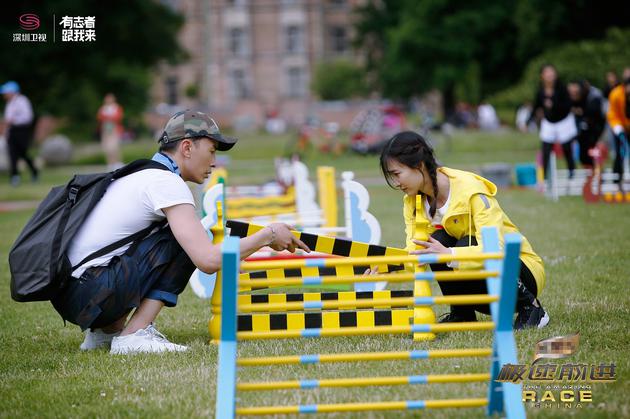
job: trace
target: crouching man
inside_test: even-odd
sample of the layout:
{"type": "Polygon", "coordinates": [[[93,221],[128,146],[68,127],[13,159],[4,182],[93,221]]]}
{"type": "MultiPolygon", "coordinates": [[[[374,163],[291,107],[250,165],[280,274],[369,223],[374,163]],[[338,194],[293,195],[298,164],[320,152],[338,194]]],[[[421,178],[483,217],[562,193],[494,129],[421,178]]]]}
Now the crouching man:
{"type": "MultiPolygon", "coordinates": [[[[144,169],[114,181],[81,227],[71,243],[68,255],[74,269],[68,286],[51,302],[64,319],[80,326],[85,332],[85,339],[79,348],[87,350],[111,346],[111,354],[123,354],[144,352],[184,351],[188,347],[170,342],[152,324],[162,308],[176,306],[178,296],[185,288],[189,278],[196,267],[206,273],[213,273],[221,268],[221,251],[219,245],[213,245],[196,214],[194,200],[186,181],[200,184],[209,176],[214,165],[216,151],[226,151],[232,148],[237,140],[223,136],[215,122],[206,114],[188,110],[174,115],[167,123],[159,141],[159,151],[152,158],[166,167],[144,169]],[[107,246],[161,221],[167,221],[145,238],[81,264],[82,259],[107,246]]],[[[241,257],[245,258],[267,244],[275,249],[294,251],[297,247],[310,252],[306,245],[292,235],[287,224],[276,223],[241,241],[241,257]]]]}

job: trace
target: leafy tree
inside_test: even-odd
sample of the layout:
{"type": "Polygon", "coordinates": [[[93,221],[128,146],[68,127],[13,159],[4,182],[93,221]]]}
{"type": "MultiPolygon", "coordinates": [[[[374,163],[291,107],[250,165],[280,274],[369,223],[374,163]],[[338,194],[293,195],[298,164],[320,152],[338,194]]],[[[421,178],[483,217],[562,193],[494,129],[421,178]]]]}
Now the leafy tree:
{"type": "Polygon", "coordinates": [[[23,90],[31,99],[38,113],[46,113],[65,118],[72,124],[94,124],[96,111],[105,93],[113,92],[124,107],[128,116],[138,115],[146,106],[151,78],[150,70],[162,59],[175,62],[185,57],[177,42],[176,35],[183,21],[181,17],[166,6],[152,0],[110,1],[41,0],[37,1],[27,1],[9,2],[3,5],[3,19],[0,23],[2,38],[0,42],[0,80],[5,81],[11,79],[19,82],[23,90]],[[63,16],[95,16],[96,42],[62,42],[60,21],[63,16]],[[29,42],[13,42],[12,33],[27,33],[19,27],[18,17],[24,13],[33,13],[39,15],[41,27],[33,32],[47,34],[47,43],[29,42]],[[53,30],[53,13],[56,21],[53,30]]]}
{"type": "Polygon", "coordinates": [[[357,26],[359,45],[365,45],[368,40],[383,48],[381,60],[367,60],[377,74],[378,85],[386,96],[405,98],[436,88],[441,89],[445,96],[447,108],[451,107],[455,89],[458,85],[470,83],[470,78],[477,78],[477,88],[483,94],[487,88],[479,82],[484,79],[491,85],[496,84],[503,87],[509,80],[504,69],[512,65],[512,51],[514,47],[514,39],[509,37],[498,37],[497,34],[513,32],[512,16],[514,9],[513,2],[472,0],[468,1],[426,0],[419,2],[411,0],[381,2],[381,8],[373,5],[358,9],[359,22],[357,26]],[[392,26],[372,30],[380,19],[392,26]],[[397,18],[384,16],[393,12],[398,14],[397,18]]]}
{"type": "Polygon", "coordinates": [[[623,8],[611,0],[566,0],[556,1],[534,0],[518,0],[514,2],[499,0],[381,0],[371,1],[357,8],[356,45],[366,51],[368,71],[373,74],[374,86],[386,96],[404,99],[438,87],[444,93],[446,111],[452,106],[456,91],[459,99],[472,99],[479,96],[483,97],[506,88],[518,80],[527,62],[548,48],[553,48],[569,41],[591,38],[601,38],[611,25],[630,26],[630,8],[623,8]]]}
{"type": "Polygon", "coordinates": [[[595,86],[603,86],[605,73],[611,70],[621,74],[622,69],[630,65],[630,51],[627,47],[630,36],[630,29],[613,28],[608,31],[605,40],[587,40],[564,44],[549,50],[531,60],[526,67],[521,81],[513,86],[497,93],[489,97],[489,101],[499,108],[513,110],[526,101],[532,101],[539,82],[539,71],[543,64],[550,63],[555,65],[561,79],[565,82],[572,80],[585,79],[595,86]]]}
{"type": "Polygon", "coordinates": [[[364,80],[364,73],[360,67],[348,61],[342,60],[337,61],[320,63],[316,69],[312,85],[312,89],[322,100],[341,100],[363,95],[366,91],[364,80]]]}
{"type": "Polygon", "coordinates": [[[567,0],[557,1],[535,0],[518,0],[513,19],[516,27],[516,48],[515,52],[520,62],[527,62],[547,49],[556,47],[566,42],[584,39],[599,39],[604,37],[608,29],[612,27],[626,27],[630,25],[630,7],[620,7],[621,3],[611,0],[567,0]]]}

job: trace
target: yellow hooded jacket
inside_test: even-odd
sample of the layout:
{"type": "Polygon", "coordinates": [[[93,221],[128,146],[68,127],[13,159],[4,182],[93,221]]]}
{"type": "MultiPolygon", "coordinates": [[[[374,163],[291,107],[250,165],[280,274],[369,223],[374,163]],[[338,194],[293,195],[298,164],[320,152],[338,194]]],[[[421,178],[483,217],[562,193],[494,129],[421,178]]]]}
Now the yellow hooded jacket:
{"type": "MultiPolygon", "coordinates": [[[[519,232],[517,228],[503,211],[495,197],[497,189],[493,183],[484,178],[473,173],[444,167],[439,167],[439,171],[448,176],[450,183],[450,198],[448,208],[442,223],[446,233],[458,240],[466,236],[475,237],[478,243],[482,243],[481,236],[481,228],[485,226],[495,226],[499,228],[500,245],[503,246],[503,234],[508,233],[519,232]]],[[[527,239],[523,236],[521,251],[521,260],[530,270],[536,280],[538,295],[543,290],[545,283],[545,273],[542,259],[536,254],[527,239]]],[[[403,199],[406,237],[406,251],[415,250],[416,246],[412,241],[415,227],[415,196],[405,195],[403,199]]],[[[456,255],[472,255],[482,253],[482,244],[469,246],[453,248],[456,255]]],[[[458,269],[465,270],[483,268],[483,262],[460,262],[458,269]]],[[[432,234],[436,229],[430,224],[423,207],[421,215],[428,223],[429,228],[428,235],[432,234]]],[[[423,196],[423,202],[427,198],[423,196]]]]}

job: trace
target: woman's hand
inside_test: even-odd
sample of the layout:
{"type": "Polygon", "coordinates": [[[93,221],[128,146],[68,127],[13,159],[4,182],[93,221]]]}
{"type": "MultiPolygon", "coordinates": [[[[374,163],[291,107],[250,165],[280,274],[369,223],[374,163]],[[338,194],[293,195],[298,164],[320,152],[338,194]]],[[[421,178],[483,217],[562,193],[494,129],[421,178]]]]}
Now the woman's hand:
{"type": "Polygon", "coordinates": [[[376,275],[379,273],[378,268],[378,266],[373,267],[375,268],[367,268],[363,275],[363,276],[376,275]]]}
{"type": "Polygon", "coordinates": [[[429,237],[429,241],[424,241],[412,239],[415,244],[420,245],[426,248],[408,252],[412,255],[427,254],[451,254],[451,250],[445,246],[437,240],[432,237],[429,237]]]}

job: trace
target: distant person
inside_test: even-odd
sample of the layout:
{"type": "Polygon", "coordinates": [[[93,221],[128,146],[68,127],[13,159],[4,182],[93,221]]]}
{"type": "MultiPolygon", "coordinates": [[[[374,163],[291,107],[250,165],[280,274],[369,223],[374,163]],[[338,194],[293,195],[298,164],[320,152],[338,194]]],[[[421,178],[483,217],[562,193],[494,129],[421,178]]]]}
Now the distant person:
{"type": "Polygon", "coordinates": [[[535,97],[532,118],[538,116],[539,110],[542,114],[539,136],[542,142],[543,166],[545,180],[548,176],[550,155],[556,142],[561,145],[567,164],[570,178],[572,178],[575,167],[571,146],[571,142],[578,134],[575,118],[571,111],[571,101],[566,86],[559,80],[555,66],[548,64],[541,66],[540,75],[540,85],[535,97]]]}
{"type": "Polygon", "coordinates": [[[455,111],[449,119],[452,124],[459,128],[465,129],[475,127],[477,123],[476,117],[472,111],[470,105],[464,102],[458,102],[455,107],[455,111]]]}
{"type": "Polygon", "coordinates": [[[616,73],[613,71],[608,71],[606,74],[606,79],[604,87],[602,92],[605,99],[609,98],[610,93],[613,89],[619,85],[619,80],[616,73]]]}
{"type": "Polygon", "coordinates": [[[495,108],[491,104],[487,102],[482,102],[477,109],[479,129],[486,131],[495,131],[499,128],[500,124],[495,108]]]}
{"type": "Polygon", "coordinates": [[[104,98],[103,104],[98,111],[97,118],[99,123],[100,139],[103,152],[105,153],[107,165],[109,170],[114,170],[122,166],[120,151],[120,143],[123,129],[122,125],[123,113],[122,107],[117,103],[116,98],[112,93],[108,93],[104,98]]]}
{"type": "Polygon", "coordinates": [[[8,149],[10,164],[10,182],[13,187],[18,186],[21,180],[18,168],[18,161],[21,159],[25,161],[31,172],[33,181],[37,181],[39,173],[33,162],[28,156],[28,151],[32,138],[34,116],[32,106],[29,100],[25,95],[21,94],[19,85],[14,81],[9,81],[0,87],[0,91],[7,103],[4,112],[5,133],[8,149]]]}
{"type": "MultiPolygon", "coordinates": [[[[611,70],[606,73],[606,79],[604,87],[602,92],[603,96],[603,113],[607,115],[609,103],[608,99],[611,91],[619,85],[619,80],[616,72],[611,70]]],[[[608,123],[606,123],[605,133],[606,141],[606,145],[611,149],[615,148],[614,143],[615,145],[614,135],[608,123]]]]}
{"type": "Polygon", "coordinates": [[[623,190],[623,176],[624,172],[623,163],[624,158],[628,156],[629,151],[628,136],[630,132],[630,76],[625,78],[622,85],[618,86],[611,91],[609,98],[609,106],[607,116],[608,123],[614,135],[615,155],[613,170],[619,177],[616,182],[619,182],[619,188],[623,190]]]}
{"type": "Polygon", "coordinates": [[[592,86],[585,80],[570,82],[567,86],[572,103],[572,111],[576,119],[578,130],[577,138],[579,145],[579,156],[581,164],[589,167],[593,167],[593,159],[589,154],[589,150],[595,147],[605,127],[606,119],[602,109],[602,101],[603,99],[601,91],[592,86]]]}

